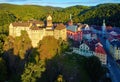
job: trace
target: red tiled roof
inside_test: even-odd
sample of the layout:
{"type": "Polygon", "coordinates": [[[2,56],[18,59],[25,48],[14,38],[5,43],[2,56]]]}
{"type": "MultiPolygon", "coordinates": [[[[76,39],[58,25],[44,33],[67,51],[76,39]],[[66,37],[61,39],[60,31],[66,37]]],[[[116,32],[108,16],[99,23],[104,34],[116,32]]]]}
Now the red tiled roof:
{"type": "Polygon", "coordinates": [[[104,55],[106,54],[106,53],[103,47],[99,44],[97,44],[96,48],[95,46],[95,51],[96,53],[100,53],[104,55]]]}

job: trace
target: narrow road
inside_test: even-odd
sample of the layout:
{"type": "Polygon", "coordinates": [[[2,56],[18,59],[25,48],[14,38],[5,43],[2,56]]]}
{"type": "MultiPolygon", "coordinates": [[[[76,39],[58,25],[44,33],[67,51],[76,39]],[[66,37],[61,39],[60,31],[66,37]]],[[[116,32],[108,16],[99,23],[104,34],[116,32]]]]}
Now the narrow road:
{"type": "Polygon", "coordinates": [[[102,43],[107,54],[107,60],[108,66],[107,64],[109,71],[110,69],[110,71],[112,82],[120,82],[120,69],[117,64],[113,57],[112,57],[110,53],[106,48],[106,39],[102,38],[103,37],[98,36],[101,42],[102,43]]]}

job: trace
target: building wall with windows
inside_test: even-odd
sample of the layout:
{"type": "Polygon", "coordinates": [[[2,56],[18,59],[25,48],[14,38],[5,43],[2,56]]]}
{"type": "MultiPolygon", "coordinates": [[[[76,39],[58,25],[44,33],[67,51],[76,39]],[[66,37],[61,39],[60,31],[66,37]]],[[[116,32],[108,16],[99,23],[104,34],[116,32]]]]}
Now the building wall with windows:
{"type": "MultiPolygon", "coordinates": [[[[79,48],[76,48],[75,47],[73,48],[73,53],[76,53],[87,57],[95,55],[94,56],[97,56],[100,60],[102,64],[106,65],[107,64],[107,56],[104,50],[104,48],[102,47],[102,44],[99,43],[95,44],[96,46],[95,46],[95,50],[93,52],[90,48],[86,43],[83,43],[79,46],[79,48]]],[[[93,45],[94,45],[94,44],[93,45]]]]}
{"type": "MultiPolygon", "coordinates": [[[[117,45],[116,42],[112,42],[110,45],[110,51],[111,55],[116,59],[114,60],[120,60],[120,47],[119,46],[120,44],[117,45]]],[[[119,41],[118,43],[120,43],[119,41]]]]}
{"type": "Polygon", "coordinates": [[[66,40],[67,36],[66,32],[66,28],[65,25],[61,24],[57,24],[57,26],[55,27],[53,26],[52,21],[52,17],[49,15],[47,18],[47,24],[46,26],[43,22],[37,21],[22,22],[15,22],[10,24],[9,27],[9,35],[14,37],[19,36],[21,35],[21,31],[23,30],[27,31],[28,34],[32,42],[32,46],[35,47],[37,47],[37,43],[38,44],[40,40],[42,40],[44,36],[53,36],[57,39],[61,38],[62,40],[66,40]]]}
{"type": "Polygon", "coordinates": [[[79,48],[73,48],[73,52],[84,56],[90,56],[94,55],[94,52],[90,50],[89,46],[84,43],[80,45],[79,48]]]}

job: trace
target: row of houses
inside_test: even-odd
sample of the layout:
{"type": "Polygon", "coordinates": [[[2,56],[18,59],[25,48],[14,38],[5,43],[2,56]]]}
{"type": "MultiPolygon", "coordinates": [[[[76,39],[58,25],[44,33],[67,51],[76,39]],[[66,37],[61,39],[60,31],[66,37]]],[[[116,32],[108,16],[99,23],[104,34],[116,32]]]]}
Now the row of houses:
{"type": "Polygon", "coordinates": [[[110,29],[107,32],[108,33],[108,39],[106,40],[106,46],[107,48],[110,51],[111,54],[115,60],[120,60],[120,33],[119,33],[120,29],[117,28],[115,29],[115,28],[112,28],[110,29]],[[117,29],[117,30],[116,30],[117,29]]]}
{"type": "Polygon", "coordinates": [[[105,21],[103,21],[103,25],[102,28],[99,26],[92,25],[91,28],[93,32],[99,35],[105,39],[106,41],[105,45],[104,45],[110,53],[115,60],[118,61],[120,60],[120,29],[117,27],[107,26],[105,25],[105,21]]]}
{"type": "Polygon", "coordinates": [[[93,56],[93,55],[98,57],[100,60],[102,64],[106,65],[107,63],[107,55],[102,44],[100,42],[95,32],[94,32],[92,27],[91,27],[87,24],[81,24],[73,25],[72,20],[70,20],[67,26],[67,37],[73,40],[73,41],[77,41],[78,42],[77,46],[75,45],[73,45],[73,52],[87,57],[92,56],[93,56]]]}
{"type": "Polygon", "coordinates": [[[98,57],[100,60],[102,64],[106,65],[107,63],[107,56],[102,44],[101,43],[97,41],[96,43],[92,45],[91,43],[95,43],[93,41],[91,42],[84,42],[81,44],[80,44],[78,48],[74,47],[73,48],[73,52],[87,57],[92,56],[93,56],[93,55],[98,57]]]}

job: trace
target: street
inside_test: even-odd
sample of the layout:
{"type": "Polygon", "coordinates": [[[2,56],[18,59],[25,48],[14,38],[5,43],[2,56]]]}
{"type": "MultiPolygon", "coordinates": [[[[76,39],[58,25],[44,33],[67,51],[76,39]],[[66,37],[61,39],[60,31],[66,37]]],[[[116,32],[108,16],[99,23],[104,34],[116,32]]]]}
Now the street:
{"type": "Polygon", "coordinates": [[[112,57],[110,53],[106,48],[106,39],[102,37],[99,37],[100,40],[103,45],[107,55],[107,64],[108,62],[107,66],[110,71],[112,82],[120,82],[120,69],[117,64],[113,57],[112,57]]]}

